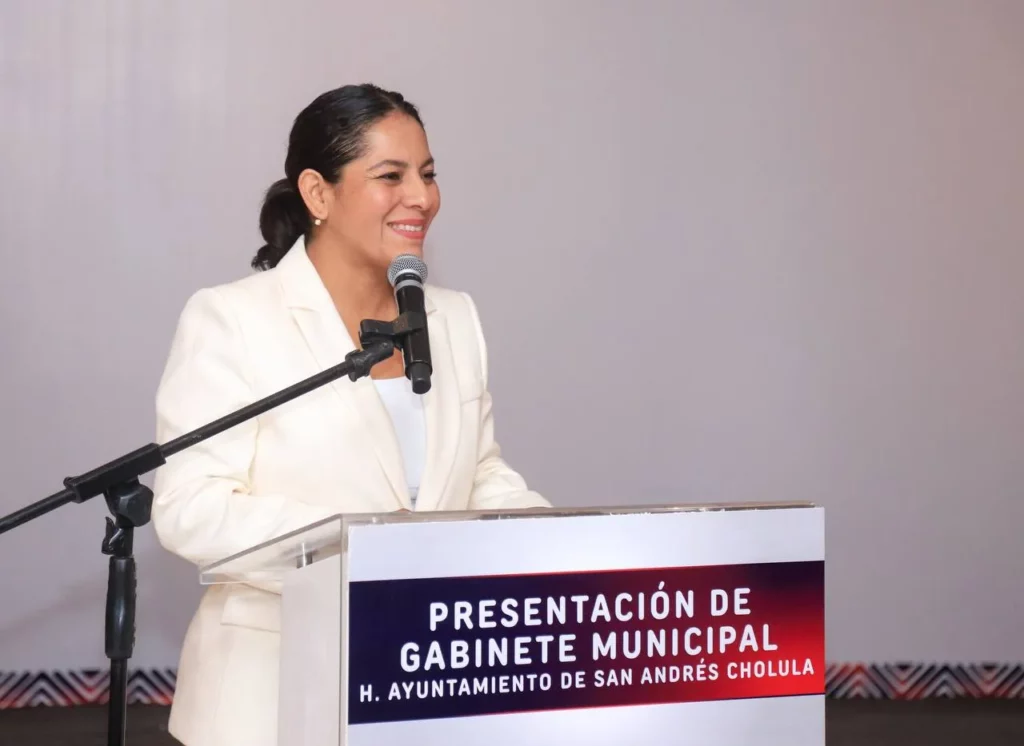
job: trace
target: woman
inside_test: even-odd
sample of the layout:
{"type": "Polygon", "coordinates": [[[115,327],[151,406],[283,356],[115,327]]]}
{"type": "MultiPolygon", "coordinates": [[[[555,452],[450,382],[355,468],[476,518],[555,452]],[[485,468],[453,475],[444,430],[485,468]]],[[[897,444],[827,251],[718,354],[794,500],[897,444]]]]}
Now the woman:
{"type": "MultiPolygon", "coordinates": [[[[259,272],[235,282],[198,291],[183,309],[157,396],[158,440],[163,442],[342,361],[355,346],[361,319],[394,319],[398,310],[385,270],[399,254],[422,255],[424,240],[441,203],[433,162],[418,110],[399,94],[363,84],[325,92],[298,115],[291,132],[283,179],[269,187],[259,220],[265,244],[252,261],[259,272]]],[[[153,524],[163,547],[195,563],[203,565],[337,513],[549,507],[502,459],[494,438],[485,344],[474,303],[466,294],[427,285],[426,300],[433,369],[431,390],[423,397],[413,394],[398,352],[358,382],[340,379],[172,457],[156,474],[153,524]]],[[[276,744],[279,597],[272,586],[224,585],[207,589],[185,638],[170,723],[171,734],[188,746],[258,746],[276,744]]]]}

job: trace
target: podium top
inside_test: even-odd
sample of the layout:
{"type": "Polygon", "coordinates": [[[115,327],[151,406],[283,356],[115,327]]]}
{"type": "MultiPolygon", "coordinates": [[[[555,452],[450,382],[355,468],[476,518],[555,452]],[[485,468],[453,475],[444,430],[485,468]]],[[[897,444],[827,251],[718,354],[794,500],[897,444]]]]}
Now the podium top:
{"type": "Polygon", "coordinates": [[[576,508],[515,509],[496,511],[436,511],[338,514],[200,567],[200,582],[204,585],[245,582],[279,581],[286,573],[324,559],[344,554],[350,527],[380,524],[410,524],[427,522],[512,520],[526,518],[546,518],[623,515],[628,514],[662,514],[819,508],[817,504],[806,502],[765,502],[761,503],[734,503],[576,508]]]}

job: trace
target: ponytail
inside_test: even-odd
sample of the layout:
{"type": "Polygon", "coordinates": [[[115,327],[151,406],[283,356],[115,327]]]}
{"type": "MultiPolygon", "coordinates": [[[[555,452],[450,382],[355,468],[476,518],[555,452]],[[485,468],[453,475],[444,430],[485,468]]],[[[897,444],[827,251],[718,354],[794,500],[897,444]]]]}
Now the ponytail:
{"type": "Polygon", "coordinates": [[[287,178],[282,178],[270,186],[265,196],[259,219],[260,231],[266,243],[260,248],[252,261],[252,268],[263,270],[274,268],[301,236],[307,235],[311,228],[309,215],[300,194],[287,178]]]}

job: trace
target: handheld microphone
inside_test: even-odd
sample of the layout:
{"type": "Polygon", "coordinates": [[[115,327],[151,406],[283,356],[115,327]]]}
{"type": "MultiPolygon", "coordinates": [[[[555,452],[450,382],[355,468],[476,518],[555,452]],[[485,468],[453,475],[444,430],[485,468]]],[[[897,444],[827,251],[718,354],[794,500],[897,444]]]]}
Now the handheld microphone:
{"type": "Polygon", "coordinates": [[[388,269],[388,280],[394,289],[399,313],[420,316],[423,322],[422,328],[412,331],[405,336],[401,345],[404,357],[406,376],[411,382],[413,391],[418,394],[424,394],[430,389],[432,368],[428,331],[426,327],[424,284],[427,278],[427,266],[418,256],[404,253],[393,260],[388,269]]]}

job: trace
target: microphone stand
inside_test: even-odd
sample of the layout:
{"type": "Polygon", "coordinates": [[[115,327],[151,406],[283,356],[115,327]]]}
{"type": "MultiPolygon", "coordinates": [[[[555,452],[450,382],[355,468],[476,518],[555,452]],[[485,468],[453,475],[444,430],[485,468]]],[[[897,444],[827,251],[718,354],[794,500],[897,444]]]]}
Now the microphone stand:
{"type": "Polygon", "coordinates": [[[105,653],[110,662],[110,692],[108,708],[108,746],[124,746],[126,734],[128,663],[134,651],[137,574],[133,551],[134,530],[150,522],[153,491],[139,482],[140,476],[163,465],[167,458],[243,422],[344,376],[348,376],[353,382],[368,375],[375,365],[391,357],[396,348],[403,349],[411,332],[426,328],[425,314],[405,312],[391,322],[364,320],[360,326],[360,342],[363,348],[350,352],[341,363],[161,445],[150,443],[79,476],[65,478],[64,489],[0,519],[1,534],[69,503],[80,503],[102,494],[112,517],[107,517],[101,552],[109,557],[105,617],[105,653]]]}

